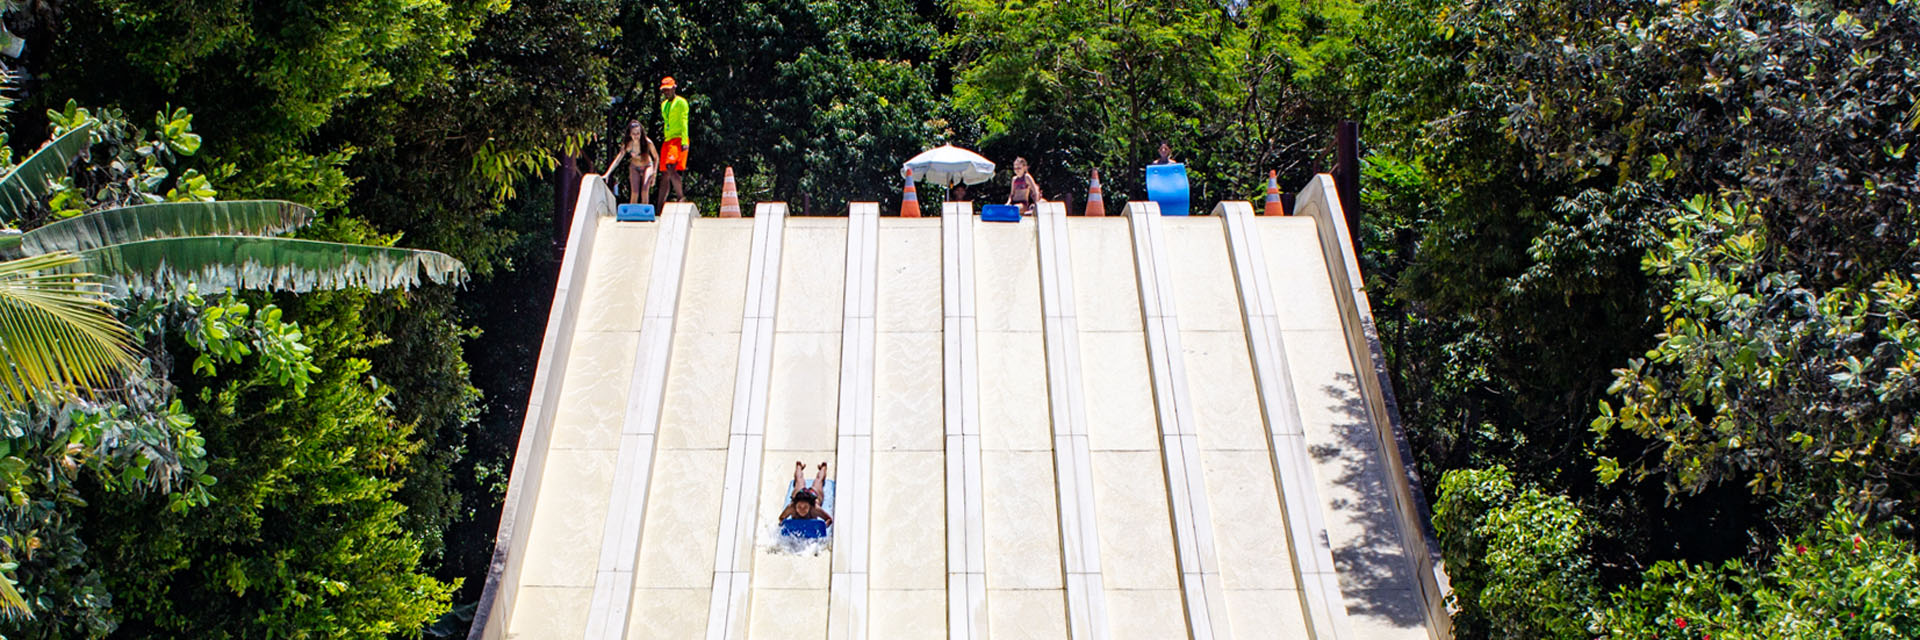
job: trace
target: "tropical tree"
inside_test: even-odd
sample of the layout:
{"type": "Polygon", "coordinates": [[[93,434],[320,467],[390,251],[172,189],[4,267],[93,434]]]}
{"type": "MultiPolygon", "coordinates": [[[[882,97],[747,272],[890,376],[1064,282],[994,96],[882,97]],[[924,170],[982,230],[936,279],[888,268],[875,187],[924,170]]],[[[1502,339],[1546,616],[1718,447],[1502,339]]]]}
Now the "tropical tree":
{"type": "MultiPolygon", "coordinates": [[[[102,281],[119,289],[155,290],[194,284],[220,289],[266,289],[298,292],[353,287],[375,290],[461,280],[465,274],[460,262],[439,252],[275,237],[311,223],[313,210],[293,203],[273,201],[203,202],[195,188],[168,194],[177,201],[113,207],[84,214],[84,194],[66,175],[69,167],[101,130],[100,123],[70,103],[66,111],[49,114],[61,126],[52,140],[0,178],[0,226],[49,217],[57,221],[0,237],[0,313],[0,349],[12,364],[0,368],[0,400],[14,406],[55,388],[83,391],[110,383],[116,371],[132,363],[129,334],[111,315],[102,281]]],[[[174,154],[190,155],[198,141],[185,127],[152,144],[174,154]]],[[[167,175],[152,149],[143,149],[150,163],[132,179],[156,185],[167,175]]],[[[136,192],[142,200],[159,201],[168,197],[136,192]]]]}

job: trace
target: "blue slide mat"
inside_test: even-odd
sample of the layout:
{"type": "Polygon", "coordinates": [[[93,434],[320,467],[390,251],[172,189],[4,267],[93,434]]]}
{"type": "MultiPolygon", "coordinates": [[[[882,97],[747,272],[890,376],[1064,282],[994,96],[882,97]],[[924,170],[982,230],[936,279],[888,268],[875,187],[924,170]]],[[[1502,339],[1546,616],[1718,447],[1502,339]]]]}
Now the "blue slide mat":
{"type": "MultiPolygon", "coordinates": [[[[814,539],[831,536],[831,527],[821,520],[813,519],[794,519],[781,522],[781,534],[788,537],[814,539]]],[[[827,479],[823,488],[819,490],[819,506],[829,514],[833,513],[836,482],[831,479],[827,479]]],[[[794,484],[790,480],[786,487],[786,496],[790,499],[794,492],[794,484]]]]}
{"type": "Polygon", "coordinates": [[[996,205],[990,204],[983,207],[981,217],[982,221],[997,222],[1019,222],[1021,218],[1020,206],[1014,205],[996,205]]]}
{"type": "Polygon", "coordinates": [[[621,221],[656,221],[654,204],[622,204],[617,207],[616,220],[621,221]]]}

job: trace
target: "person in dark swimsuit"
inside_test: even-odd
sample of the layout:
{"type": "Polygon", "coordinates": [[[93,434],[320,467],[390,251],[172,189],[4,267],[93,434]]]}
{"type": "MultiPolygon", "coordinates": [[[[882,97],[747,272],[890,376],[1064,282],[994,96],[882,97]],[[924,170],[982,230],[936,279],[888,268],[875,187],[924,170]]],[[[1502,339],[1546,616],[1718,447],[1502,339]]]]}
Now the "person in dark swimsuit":
{"type": "Polygon", "coordinates": [[[1032,215],[1034,205],[1044,200],[1043,196],[1034,178],[1028,172],[1029,166],[1025,157],[1016,157],[1013,164],[1013,169],[1015,173],[1007,204],[1020,206],[1023,215],[1032,215]]]}
{"type": "Polygon", "coordinates": [[[818,467],[818,474],[810,486],[804,479],[805,466],[803,462],[796,461],[796,468],[793,483],[794,489],[788,505],[777,518],[781,521],[793,519],[816,519],[824,521],[827,525],[831,525],[833,520],[830,514],[817,506],[820,499],[819,492],[824,490],[827,476],[827,462],[821,462],[818,467]]]}

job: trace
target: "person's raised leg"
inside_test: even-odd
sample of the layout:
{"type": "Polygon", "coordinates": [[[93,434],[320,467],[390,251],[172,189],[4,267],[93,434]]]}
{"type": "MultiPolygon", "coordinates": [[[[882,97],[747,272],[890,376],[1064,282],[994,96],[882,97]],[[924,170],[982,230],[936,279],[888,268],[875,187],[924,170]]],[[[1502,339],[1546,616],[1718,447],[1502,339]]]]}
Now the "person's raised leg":
{"type": "Polygon", "coordinates": [[[823,492],[828,473],[827,470],[828,464],[823,461],[818,466],[818,472],[813,486],[816,491],[823,492]]]}

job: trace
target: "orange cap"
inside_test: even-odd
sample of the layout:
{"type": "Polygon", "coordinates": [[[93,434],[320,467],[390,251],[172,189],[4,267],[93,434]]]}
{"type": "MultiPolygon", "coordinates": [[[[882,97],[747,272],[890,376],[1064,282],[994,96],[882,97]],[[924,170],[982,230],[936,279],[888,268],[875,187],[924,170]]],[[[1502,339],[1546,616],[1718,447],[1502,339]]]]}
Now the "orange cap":
{"type": "Polygon", "coordinates": [[[663,90],[676,87],[676,81],[671,77],[670,76],[663,78],[660,85],[660,89],[663,90]]]}

